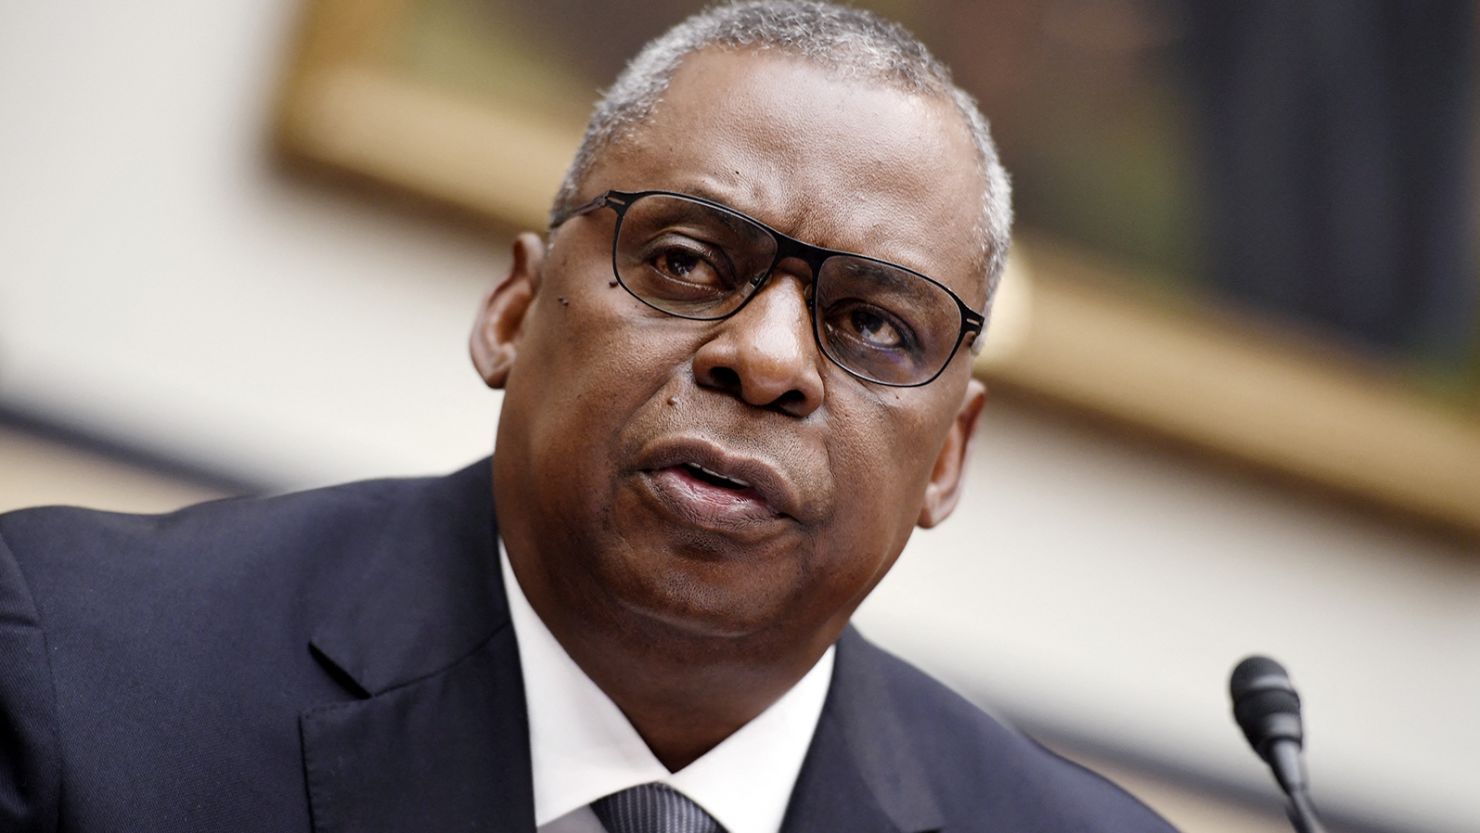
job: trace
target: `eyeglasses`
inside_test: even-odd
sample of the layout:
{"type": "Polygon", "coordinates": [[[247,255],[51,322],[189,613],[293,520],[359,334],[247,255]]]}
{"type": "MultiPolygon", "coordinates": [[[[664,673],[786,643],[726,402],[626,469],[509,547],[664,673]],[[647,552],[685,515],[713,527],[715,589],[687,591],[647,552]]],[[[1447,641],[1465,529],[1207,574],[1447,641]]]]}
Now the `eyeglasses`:
{"type": "Polygon", "coordinates": [[[813,334],[822,353],[849,373],[864,380],[888,386],[908,387],[928,384],[941,374],[969,333],[980,335],[985,319],[943,284],[913,270],[871,257],[813,246],[781,233],[733,209],[705,199],[666,191],[625,192],[612,190],[573,210],[554,225],[608,206],[616,213],[612,255],[615,279],[640,302],[667,314],[693,320],[716,321],[735,314],[766,284],[776,264],[786,258],[798,258],[810,266],[814,277],[806,295],[813,322],[813,334]]]}

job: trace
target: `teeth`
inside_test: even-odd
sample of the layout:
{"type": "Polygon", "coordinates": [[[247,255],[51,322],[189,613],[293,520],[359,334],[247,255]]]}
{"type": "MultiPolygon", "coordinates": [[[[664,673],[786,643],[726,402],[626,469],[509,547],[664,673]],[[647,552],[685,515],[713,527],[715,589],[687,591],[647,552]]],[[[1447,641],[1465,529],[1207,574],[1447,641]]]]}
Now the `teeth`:
{"type": "Polygon", "coordinates": [[[747,482],[734,477],[721,474],[695,463],[686,463],[689,467],[705,474],[713,478],[736,484],[737,487],[743,488],[747,488],[751,485],[747,482]]]}

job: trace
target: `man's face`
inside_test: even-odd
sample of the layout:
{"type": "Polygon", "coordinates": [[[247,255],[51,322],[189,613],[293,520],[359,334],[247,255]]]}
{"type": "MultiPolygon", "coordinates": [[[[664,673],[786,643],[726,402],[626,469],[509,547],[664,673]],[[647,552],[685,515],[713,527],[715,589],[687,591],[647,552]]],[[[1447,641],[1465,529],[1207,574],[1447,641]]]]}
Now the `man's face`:
{"type": "MultiPolygon", "coordinates": [[[[767,286],[733,317],[719,321],[686,321],[646,307],[612,281],[613,210],[603,209],[573,218],[553,233],[547,252],[533,236],[520,239],[511,278],[495,290],[474,334],[474,358],[490,383],[506,387],[495,455],[495,491],[500,527],[523,584],[544,618],[574,616],[588,626],[746,641],[756,648],[820,653],[894,561],[916,523],[932,524],[951,511],[970,429],[983,397],[963,348],[933,384],[896,389],[858,380],[820,354],[805,297],[811,274],[800,262],[782,261],[767,286]],[[751,484],[736,488],[710,473],[751,484]]],[[[605,153],[584,184],[584,199],[610,190],[668,190],[715,199],[803,241],[893,261],[932,276],[979,310],[986,298],[973,229],[982,186],[968,134],[951,104],[867,82],[842,80],[793,58],[750,52],[705,52],[687,59],[649,121],[605,153]]]]}

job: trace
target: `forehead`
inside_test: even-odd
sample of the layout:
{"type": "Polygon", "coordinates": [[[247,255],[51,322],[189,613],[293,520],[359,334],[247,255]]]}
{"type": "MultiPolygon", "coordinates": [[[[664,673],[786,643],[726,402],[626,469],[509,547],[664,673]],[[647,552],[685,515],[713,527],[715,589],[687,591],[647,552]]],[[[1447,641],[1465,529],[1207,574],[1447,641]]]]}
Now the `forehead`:
{"type": "Polygon", "coordinates": [[[678,69],[652,116],[609,149],[588,178],[587,191],[665,189],[709,197],[734,207],[793,236],[825,247],[858,252],[900,263],[944,281],[975,306],[985,300],[975,228],[984,188],[969,133],[950,100],[913,94],[870,80],[849,78],[797,58],[768,52],[709,50],[689,57],[678,69]]]}

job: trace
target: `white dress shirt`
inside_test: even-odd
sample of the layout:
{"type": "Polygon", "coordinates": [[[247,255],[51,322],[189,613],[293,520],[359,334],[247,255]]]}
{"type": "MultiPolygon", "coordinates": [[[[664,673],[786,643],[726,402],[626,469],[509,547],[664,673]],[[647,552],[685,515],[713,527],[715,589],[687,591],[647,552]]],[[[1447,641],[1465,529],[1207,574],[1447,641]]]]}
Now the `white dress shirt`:
{"type": "Polygon", "coordinates": [[[589,804],[607,795],[648,782],[664,782],[699,804],[730,833],[777,833],[828,692],[835,653],[830,647],[812,669],[776,702],[713,749],[676,773],[660,763],[619,709],[571,659],[526,600],[500,541],[500,561],[521,663],[530,730],[535,817],[538,833],[605,833],[589,804]]]}

